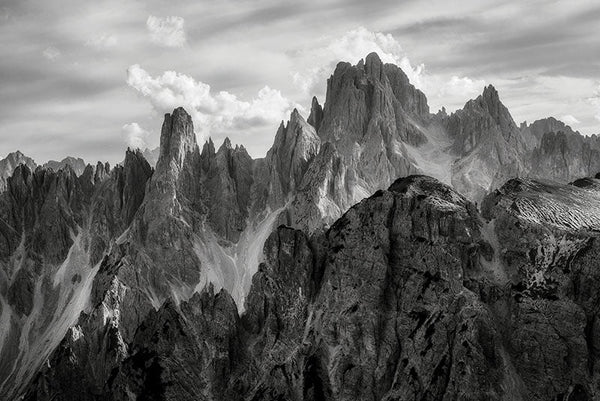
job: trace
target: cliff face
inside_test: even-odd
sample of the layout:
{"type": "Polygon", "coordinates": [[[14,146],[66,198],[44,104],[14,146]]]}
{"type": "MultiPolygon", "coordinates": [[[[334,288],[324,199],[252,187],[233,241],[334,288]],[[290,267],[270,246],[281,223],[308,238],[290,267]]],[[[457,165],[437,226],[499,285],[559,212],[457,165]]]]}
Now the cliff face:
{"type": "MultiPolygon", "coordinates": [[[[215,291],[211,286],[178,305],[170,301],[146,315],[127,347],[117,338],[106,345],[114,367],[101,386],[86,394],[79,383],[59,379],[66,372],[80,375],[90,361],[80,357],[82,345],[97,332],[76,334],[73,328],[36,381],[26,399],[94,399],[101,396],[116,400],[155,399],[294,400],[381,399],[495,399],[500,400],[593,399],[597,394],[597,340],[594,260],[596,256],[596,221],[581,223],[575,216],[560,223],[544,214],[545,204],[536,218],[521,205],[538,196],[559,209],[568,196],[599,196],[600,180],[587,180],[595,185],[547,187],[537,182],[511,182],[487,199],[482,217],[472,203],[444,184],[422,175],[403,178],[350,209],[323,234],[312,238],[297,230],[280,226],[265,243],[265,259],[254,277],[242,316],[227,291],[215,291]]],[[[119,294],[114,287],[105,294],[119,294]]]]}
{"type": "Polygon", "coordinates": [[[551,179],[560,182],[566,182],[574,180],[580,177],[591,176],[600,171],[600,139],[596,136],[585,137],[574,131],[568,126],[561,122],[552,118],[535,121],[528,127],[539,140],[539,144],[533,151],[531,158],[531,176],[541,178],[551,179]]]}
{"type": "Polygon", "coordinates": [[[497,187],[510,178],[526,174],[528,169],[528,156],[532,140],[526,135],[522,135],[512,118],[507,108],[501,103],[498,93],[495,88],[490,85],[484,89],[484,93],[474,100],[469,101],[463,109],[452,114],[445,122],[448,130],[454,138],[453,147],[455,154],[459,155],[459,159],[452,167],[452,185],[461,192],[469,195],[471,199],[479,200],[491,189],[497,187]]]}
{"type": "Polygon", "coordinates": [[[340,63],[329,80],[324,107],[314,98],[307,121],[295,110],[277,132],[272,147],[264,158],[253,160],[243,147],[226,141],[217,149],[211,139],[199,148],[191,118],[181,107],[164,117],[155,171],[140,152],[127,151],[123,164],[113,167],[100,163],[77,174],[68,164],[58,169],[17,166],[0,198],[0,397],[42,400],[227,399],[267,400],[286,399],[592,399],[597,396],[594,249],[600,182],[593,178],[579,180],[568,186],[525,177],[571,180],[574,174],[593,175],[596,138],[584,138],[553,119],[518,128],[493,86],[454,114],[431,114],[425,97],[396,65],[383,64],[375,53],[356,65],[340,63]],[[481,215],[473,201],[483,202],[481,215]]]}
{"type": "Polygon", "coordinates": [[[11,176],[16,168],[21,164],[25,164],[31,170],[35,170],[36,166],[37,166],[34,160],[26,156],[22,153],[20,151],[16,151],[8,154],[6,158],[0,160],[0,192],[3,192],[6,188],[7,182],[7,178],[11,176]]]}
{"type": "Polygon", "coordinates": [[[129,225],[144,196],[145,182],[153,172],[139,153],[127,152],[125,164],[109,173],[107,166],[99,164],[96,169],[89,165],[79,178],[69,166],[57,171],[40,167],[33,172],[25,165],[20,165],[8,180],[7,190],[0,195],[0,283],[0,325],[1,329],[0,352],[1,358],[0,381],[3,397],[7,397],[30,380],[35,372],[60,342],[68,328],[76,322],[80,312],[87,306],[91,286],[101,258],[111,247],[115,240],[129,225]]]}

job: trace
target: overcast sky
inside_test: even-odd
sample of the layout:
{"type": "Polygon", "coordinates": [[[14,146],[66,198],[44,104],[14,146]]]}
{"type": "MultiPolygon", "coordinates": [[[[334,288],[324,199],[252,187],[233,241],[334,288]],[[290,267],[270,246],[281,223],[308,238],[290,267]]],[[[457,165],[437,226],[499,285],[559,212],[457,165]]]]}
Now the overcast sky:
{"type": "Polygon", "coordinates": [[[323,102],[326,80],[339,60],[355,63],[371,51],[377,51],[384,61],[398,63],[416,86],[424,91],[434,112],[443,105],[451,112],[482,92],[484,85],[493,84],[518,123],[554,115],[584,134],[600,134],[600,5],[595,1],[503,1],[475,0],[293,1],[271,0],[212,1],[44,0],[1,0],[0,5],[0,158],[17,148],[40,162],[69,155],[80,156],[89,162],[100,160],[119,161],[126,146],[157,147],[163,114],[182,104],[192,114],[199,141],[212,136],[218,146],[225,136],[245,146],[253,156],[262,156],[271,144],[279,123],[295,106],[306,116],[312,94],[323,102]]]}

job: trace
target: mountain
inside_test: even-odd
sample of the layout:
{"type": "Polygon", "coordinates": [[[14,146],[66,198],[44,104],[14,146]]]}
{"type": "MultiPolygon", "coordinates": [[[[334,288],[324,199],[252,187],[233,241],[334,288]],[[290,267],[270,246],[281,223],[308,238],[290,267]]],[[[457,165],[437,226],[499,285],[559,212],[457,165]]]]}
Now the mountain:
{"type": "Polygon", "coordinates": [[[68,165],[74,171],[77,176],[83,174],[86,164],[84,160],[80,158],[77,158],[69,156],[60,161],[51,160],[45,163],[44,167],[52,169],[56,171],[64,168],[68,165]]]}
{"type": "Polygon", "coordinates": [[[158,146],[157,148],[151,149],[146,148],[142,153],[142,154],[146,160],[147,160],[151,167],[155,167],[159,157],[160,149],[158,146]]]}
{"type": "Polygon", "coordinates": [[[592,399],[597,392],[594,259],[600,182],[593,177],[566,184],[576,178],[593,176],[595,139],[585,137],[550,119],[518,127],[493,86],[452,114],[430,112],[426,98],[396,65],[384,64],[374,52],[356,65],[340,62],[328,82],[324,106],[314,97],[307,120],[296,110],[278,127],[273,145],[264,158],[252,159],[244,147],[226,140],[218,147],[210,140],[198,145],[191,116],[181,107],[164,116],[155,168],[140,151],[126,151],[124,162],[112,168],[107,164],[89,165],[78,175],[70,164],[62,168],[17,166],[0,195],[0,397],[10,399],[22,396],[28,400],[263,399],[592,399]]]}
{"type": "Polygon", "coordinates": [[[6,158],[0,160],[0,192],[3,192],[6,188],[6,182],[7,178],[11,176],[13,172],[18,165],[23,164],[27,165],[32,171],[37,166],[33,159],[29,158],[19,151],[8,154],[6,158]]]}
{"type": "MultiPolygon", "coordinates": [[[[0,159],[0,192],[3,192],[7,186],[7,180],[13,173],[20,164],[24,164],[33,172],[38,166],[34,160],[19,151],[17,151],[7,155],[5,159],[0,159]]],[[[60,162],[52,160],[44,163],[43,168],[50,168],[56,171],[63,169],[68,166],[74,171],[77,176],[82,175],[86,166],[84,159],[69,156],[65,158],[60,162]]]]}
{"type": "Polygon", "coordinates": [[[26,383],[52,351],[53,345],[59,343],[69,326],[75,323],[80,312],[86,305],[100,262],[122,232],[128,227],[144,193],[145,183],[152,170],[140,154],[128,152],[125,165],[116,167],[109,172],[109,165],[88,166],[79,178],[70,167],[59,170],[39,168],[34,172],[25,165],[19,165],[8,181],[7,190],[0,195],[0,229],[1,325],[0,347],[2,351],[0,380],[4,398],[13,385],[26,383]]]}
{"type": "Polygon", "coordinates": [[[553,118],[536,121],[527,127],[536,137],[539,142],[531,157],[532,168],[530,174],[534,177],[551,179],[562,182],[572,181],[579,177],[590,176],[600,171],[600,138],[596,135],[586,137],[574,131],[567,125],[553,118]]]}
{"type": "MultiPolygon", "coordinates": [[[[538,184],[534,181],[512,181],[487,199],[483,217],[471,202],[446,185],[428,177],[412,176],[396,181],[387,191],[380,191],[350,209],[324,233],[312,238],[297,230],[280,226],[265,243],[265,259],[255,276],[241,317],[229,293],[209,285],[184,302],[168,301],[146,315],[127,342],[118,335],[119,314],[106,310],[109,298],[116,307],[128,291],[112,282],[102,304],[108,332],[90,331],[90,320],[103,320],[103,316],[83,315],[78,326],[71,328],[25,399],[93,399],[93,394],[105,394],[116,400],[145,399],[247,399],[251,400],[394,399],[489,399],[493,400],[592,399],[597,392],[597,359],[595,355],[598,283],[596,268],[598,220],[583,222],[567,216],[561,224],[544,214],[547,204],[540,205],[536,219],[519,205],[540,196],[557,208],[572,207],[571,199],[599,202],[600,180],[591,179],[586,187],[538,184]],[[94,350],[103,350],[99,361],[94,350]]],[[[100,270],[122,269],[115,265],[100,270]]]]}

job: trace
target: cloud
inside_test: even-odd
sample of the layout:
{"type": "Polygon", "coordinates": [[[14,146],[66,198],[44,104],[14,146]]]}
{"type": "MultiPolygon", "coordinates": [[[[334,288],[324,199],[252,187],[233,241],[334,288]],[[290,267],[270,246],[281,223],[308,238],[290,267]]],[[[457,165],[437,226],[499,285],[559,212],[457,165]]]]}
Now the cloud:
{"type": "Polygon", "coordinates": [[[174,16],[170,16],[162,18],[150,15],[146,22],[146,26],[150,35],[151,41],[156,44],[167,47],[183,47],[186,43],[186,37],[184,29],[184,20],[182,17],[174,16]]]}
{"type": "Polygon", "coordinates": [[[596,109],[597,114],[594,116],[596,120],[600,121],[600,84],[591,98],[588,99],[589,103],[596,109]]]}
{"type": "Polygon", "coordinates": [[[138,148],[144,150],[147,146],[147,141],[150,135],[149,132],[140,127],[137,123],[134,122],[123,125],[121,130],[122,136],[128,147],[130,147],[134,149],[138,148]]]}
{"type": "Polygon", "coordinates": [[[190,76],[172,71],[166,71],[161,76],[153,77],[138,65],[131,65],[127,71],[127,84],[149,100],[155,110],[161,113],[171,112],[174,108],[182,106],[192,115],[197,132],[203,137],[210,135],[222,135],[241,130],[256,128],[263,128],[272,130],[277,123],[287,117],[294,105],[278,91],[267,86],[263,87],[251,101],[245,101],[238,99],[236,95],[225,91],[211,93],[210,85],[196,80],[190,76]]]}
{"type": "Polygon", "coordinates": [[[477,97],[482,92],[486,82],[481,79],[474,79],[467,77],[461,77],[454,75],[450,77],[443,75],[432,75],[424,74],[422,78],[423,82],[421,88],[427,96],[429,103],[433,110],[439,109],[443,106],[450,112],[462,107],[467,100],[477,97]]]}
{"type": "Polygon", "coordinates": [[[116,46],[118,40],[116,36],[112,34],[99,34],[86,41],[85,45],[99,50],[107,49],[116,46]]]}
{"type": "Polygon", "coordinates": [[[429,74],[426,69],[424,64],[413,64],[399,42],[390,34],[369,31],[364,26],[350,31],[338,38],[322,38],[320,42],[309,49],[298,52],[296,56],[299,61],[296,65],[305,66],[305,70],[297,71],[292,74],[293,82],[307,95],[315,95],[323,96],[326,81],[339,61],[357,62],[371,52],[376,52],[384,63],[392,63],[398,65],[407,76],[413,85],[424,92],[434,107],[446,106],[450,111],[460,107],[469,99],[481,93],[486,81],[464,77],[429,74]]]}
{"type": "Polygon", "coordinates": [[[577,118],[570,114],[566,114],[568,115],[564,115],[559,119],[568,125],[575,125],[580,123],[580,122],[577,118]]]}
{"type": "Polygon", "coordinates": [[[306,95],[323,94],[325,82],[339,61],[344,61],[355,63],[371,52],[377,52],[383,63],[393,63],[401,66],[413,83],[420,81],[419,75],[421,74],[423,66],[412,67],[411,63],[404,53],[400,45],[391,35],[377,32],[372,32],[363,27],[349,31],[341,37],[332,39],[328,37],[322,38],[319,43],[309,49],[300,51],[296,56],[300,61],[300,65],[305,67],[305,70],[297,71],[292,75],[294,83],[300,87],[306,95]]]}
{"type": "Polygon", "coordinates": [[[61,56],[61,52],[56,48],[52,46],[48,46],[43,52],[43,56],[47,59],[51,61],[53,61],[59,57],[61,56]]]}

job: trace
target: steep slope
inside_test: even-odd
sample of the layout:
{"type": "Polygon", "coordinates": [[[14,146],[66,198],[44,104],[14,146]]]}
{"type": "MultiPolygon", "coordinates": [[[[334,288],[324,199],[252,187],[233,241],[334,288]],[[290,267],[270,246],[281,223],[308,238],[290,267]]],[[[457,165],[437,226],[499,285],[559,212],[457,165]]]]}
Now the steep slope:
{"type": "Polygon", "coordinates": [[[8,180],[8,188],[0,197],[0,302],[1,306],[0,315],[0,396],[7,399],[30,379],[88,305],[92,285],[101,256],[109,250],[115,239],[129,224],[144,195],[145,182],[153,172],[140,154],[128,152],[124,166],[116,168],[109,174],[107,166],[99,165],[96,171],[89,165],[79,178],[69,166],[58,171],[38,167],[34,173],[26,165],[20,165],[8,180]]]}
{"type": "Polygon", "coordinates": [[[395,178],[417,172],[427,172],[449,182],[451,178],[445,173],[450,170],[449,137],[440,122],[431,116],[425,95],[410,84],[405,74],[395,65],[382,63],[377,54],[372,53],[355,66],[340,62],[328,82],[326,103],[323,109],[314,98],[310,120],[318,128],[317,132],[323,143],[318,154],[308,168],[291,208],[291,225],[303,228],[311,232],[329,225],[351,206],[376,190],[388,187],[395,178]],[[432,156],[438,157],[435,163],[429,162],[432,156]]]}
{"type": "Polygon", "coordinates": [[[453,151],[459,158],[452,167],[452,185],[461,192],[469,195],[470,199],[479,200],[492,189],[497,187],[510,178],[522,175],[527,172],[528,167],[527,156],[533,141],[522,134],[514,122],[508,110],[501,102],[497,91],[490,85],[484,89],[484,93],[477,98],[466,103],[465,107],[449,116],[445,123],[454,140],[453,145],[453,151]]]}
{"type": "Polygon", "coordinates": [[[534,150],[531,156],[531,176],[555,180],[561,182],[568,182],[581,177],[595,175],[600,169],[600,139],[596,135],[585,137],[558,120],[551,118],[536,121],[526,128],[539,139],[539,144],[534,150]]]}
{"type": "MultiPolygon", "coordinates": [[[[72,330],[29,391],[28,399],[144,399],[297,400],[388,399],[591,400],[598,394],[596,302],[598,278],[592,263],[597,256],[597,234],[578,228],[557,227],[551,219],[534,220],[511,205],[512,199],[544,194],[548,188],[530,186],[526,194],[510,185],[487,200],[484,220],[471,202],[444,184],[429,177],[413,176],[396,181],[387,191],[380,191],[352,208],[325,233],[312,238],[297,230],[280,226],[265,244],[265,260],[254,278],[243,316],[239,317],[234,301],[225,290],[215,291],[212,285],[180,304],[169,301],[146,316],[130,343],[112,342],[112,355],[119,355],[109,378],[91,392],[85,381],[70,379],[80,376],[89,360],[79,356],[87,337],[97,334],[72,330]]],[[[558,188],[579,195],[579,186],[558,188]]],[[[552,201],[560,204],[565,198],[561,195],[552,201]]],[[[600,186],[595,181],[593,188],[595,197],[600,186]]]]}
{"type": "MultiPolygon", "coordinates": [[[[531,381],[551,365],[537,366],[532,374],[505,341],[526,342],[530,321],[518,320],[512,300],[533,294],[522,289],[520,256],[513,261],[511,253],[534,254],[514,243],[506,215],[536,234],[517,232],[515,238],[558,230],[591,239],[597,198],[592,180],[577,182],[578,188],[521,179],[508,186],[485,201],[485,223],[469,200],[478,200],[509,178],[538,174],[528,159],[535,153],[537,166],[551,163],[555,176],[570,177],[572,162],[558,163],[557,146],[541,146],[559,122],[518,128],[492,86],[452,115],[430,113],[425,95],[414,87],[400,69],[371,54],[355,66],[341,62],[329,80],[324,108],[315,97],[307,121],[294,109],[287,123],[282,122],[266,158],[253,160],[243,147],[226,141],[217,149],[211,139],[199,148],[191,118],[181,107],[164,117],[155,172],[140,153],[128,151],[122,167],[88,166],[79,178],[69,167],[57,171],[16,169],[13,188],[1,196],[0,223],[3,281],[0,326],[6,333],[0,369],[0,395],[19,393],[51,352],[47,365],[28,389],[30,399],[97,399],[113,394],[115,399],[144,398],[155,392],[158,399],[179,399],[195,393],[206,399],[238,399],[237,394],[248,394],[247,399],[352,399],[469,397],[480,390],[492,399],[529,399],[528,388],[541,400],[552,391],[566,400],[578,384],[592,395],[591,373],[581,373],[579,360],[566,359],[582,380],[552,370],[560,384],[553,391],[531,381]],[[395,182],[396,178],[424,172],[442,181],[416,176],[395,182]],[[514,339],[503,327],[525,331],[514,339]],[[513,216],[510,210],[534,210],[513,216]],[[442,184],[451,184],[466,197],[442,184]],[[45,301],[58,296],[60,303],[45,301]]],[[[555,346],[579,351],[579,321],[572,294],[565,290],[564,313],[574,312],[567,339],[555,346]]],[[[535,252],[553,256],[554,240],[538,244],[535,252]]],[[[579,248],[570,248],[555,263],[571,263],[579,248]]],[[[557,348],[548,350],[547,361],[559,360],[557,348]]],[[[565,289],[577,278],[565,273],[565,289]]],[[[536,277],[535,257],[530,257],[532,275],[536,277]]],[[[576,159],[585,153],[570,145],[576,159]]],[[[526,353],[531,343],[518,347],[526,353]]]]}
{"type": "Polygon", "coordinates": [[[155,147],[157,148],[151,149],[146,148],[142,153],[142,154],[146,160],[147,160],[151,167],[155,167],[157,163],[160,153],[160,147],[155,147]]]}

